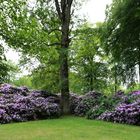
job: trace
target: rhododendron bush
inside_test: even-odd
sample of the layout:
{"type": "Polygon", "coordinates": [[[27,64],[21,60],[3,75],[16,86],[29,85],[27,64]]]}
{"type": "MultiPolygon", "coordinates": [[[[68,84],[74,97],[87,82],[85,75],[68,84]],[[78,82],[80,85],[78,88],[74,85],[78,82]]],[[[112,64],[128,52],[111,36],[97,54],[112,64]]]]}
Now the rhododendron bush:
{"type": "Polygon", "coordinates": [[[125,103],[124,101],[119,103],[112,111],[106,111],[97,118],[97,119],[102,120],[115,122],[122,123],[138,125],[140,125],[140,91],[132,91],[134,92],[130,93],[127,95],[126,96],[129,101],[129,102],[125,100],[125,103]]]}
{"type": "Polygon", "coordinates": [[[134,91],[128,94],[123,93],[125,92],[119,91],[109,97],[103,96],[103,94],[93,91],[94,92],[90,92],[82,96],[78,96],[74,95],[71,97],[72,101],[71,100],[72,112],[76,115],[81,116],[85,116],[89,119],[95,119],[109,121],[113,122],[129,124],[140,125],[140,91],[134,91]]]}
{"type": "Polygon", "coordinates": [[[50,118],[56,118],[60,116],[60,113],[59,100],[57,96],[49,93],[45,91],[29,91],[28,88],[24,87],[14,87],[8,84],[2,84],[0,88],[0,123],[20,122],[31,120],[41,119],[50,118]]]}
{"type": "Polygon", "coordinates": [[[91,92],[90,92],[84,95],[79,98],[78,103],[74,110],[75,115],[81,116],[85,116],[88,111],[93,107],[96,105],[97,105],[103,100],[101,99],[105,97],[101,94],[101,93],[93,91],[91,92]]]}

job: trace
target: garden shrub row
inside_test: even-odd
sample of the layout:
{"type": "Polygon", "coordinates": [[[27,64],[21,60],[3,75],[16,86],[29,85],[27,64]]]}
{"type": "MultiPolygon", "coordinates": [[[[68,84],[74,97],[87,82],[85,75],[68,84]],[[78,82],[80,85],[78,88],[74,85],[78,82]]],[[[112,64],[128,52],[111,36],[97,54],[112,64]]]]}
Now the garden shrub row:
{"type": "MultiPolygon", "coordinates": [[[[89,119],[94,119],[108,121],[116,123],[123,123],[127,124],[140,125],[140,91],[134,91],[128,94],[123,93],[125,92],[119,91],[114,94],[110,96],[106,96],[103,94],[99,92],[93,91],[91,91],[83,95],[78,96],[77,94],[70,93],[70,107],[71,113],[76,115],[79,116],[83,116],[89,119]]],[[[59,94],[55,95],[50,93],[46,91],[32,91],[30,90],[26,87],[15,87],[8,84],[4,84],[0,86],[0,123],[2,124],[14,122],[21,122],[25,121],[42,119],[53,118],[57,118],[61,115],[60,102],[60,96],[59,94]]]]}

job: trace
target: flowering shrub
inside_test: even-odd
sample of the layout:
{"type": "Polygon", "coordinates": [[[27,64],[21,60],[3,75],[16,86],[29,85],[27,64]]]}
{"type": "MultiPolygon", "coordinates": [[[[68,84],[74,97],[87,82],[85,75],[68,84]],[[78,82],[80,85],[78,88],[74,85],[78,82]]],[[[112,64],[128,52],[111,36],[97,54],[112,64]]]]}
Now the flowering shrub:
{"type": "Polygon", "coordinates": [[[85,113],[88,119],[96,119],[114,122],[121,123],[132,124],[136,125],[140,125],[140,90],[136,91],[134,91],[128,94],[123,93],[125,92],[120,91],[116,92],[116,93],[109,97],[106,97],[99,93],[95,92],[90,92],[87,94],[83,96],[79,96],[75,95],[71,96],[71,106],[73,113],[79,116],[85,116],[85,113]]]}
{"type": "Polygon", "coordinates": [[[103,106],[97,106],[99,105],[96,106],[92,108],[87,112],[86,117],[88,119],[95,119],[100,116],[100,115],[106,111],[106,108],[103,106]]]}
{"type": "Polygon", "coordinates": [[[79,96],[75,94],[71,93],[70,96],[70,110],[73,115],[75,113],[74,109],[75,111],[75,109],[78,105],[82,99],[82,96],[79,96]]]}
{"type": "Polygon", "coordinates": [[[7,123],[11,122],[12,118],[8,115],[4,109],[0,109],[0,123],[7,123]]]}
{"type": "Polygon", "coordinates": [[[101,102],[101,98],[103,98],[103,95],[102,94],[98,92],[93,91],[91,92],[90,92],[81,97],[81,100],[79,100],[78,105],[76,107],[74,111],[74,114],[80,116],[85,116],[88,111],[93,107],[96,105],[97,105],[101,102]]]}
{"type": "Polygon", "coordinates": [[[115,104],[113,99],[108,97],[107,99],[107,97],[105,98],[106,97],[102,98],[101,102],[97,105],[93,107],[87,112],[86,117],[89,119],[96,119],[98,117],[107,110],[111,110],[114,109],[115,104]]]}
{"type": "Polygon", "coordinates": [[[12,87],[11,85],[5,84],[0,87],[1,96],[0,97],[0,123],[20,122],[31,120],[49,118],[56,118],[60,116],[60,112],[61,112],[59,105],[59,100],[57,96],[52,94],[46,94],[48,93],[44,91],[37,92],[33,91],[30,93],[28,89],[24,87],[16,88],[18,87],[12,87]]]}
{"type": "Polygon", "coordinates": [[[133,103],[129,104],[121,104],[115,108],[115,110],[110,112],[108,111],[107,111],[100,116],[99,115],[98,119],[102,120],[115,122],[120,123],[132,124],[136,125],[140,125],[140,100],[133,103]]]}
{"type": "Polygon", "coordinates": [[[87,113],[87,118],[90,119],[97,119],[102,120],[115,122],[120,123],[132,124],[136,125],[140,125],[140,96],[139,91],[135,91],[129,94],[124,94],[123,92],[119,91],[113,95],[103,100],[102,101],[101,103],[91,108],[87,113]]]}
{"type": "Polygon", "coordinates": [[[134,91],[128,94],[128,95],[131,99],[132,101],[130,102],[132,102],[136,101],[140,99],[140,90],[138,91],[134,91]]]}
{"type": "Polygon", "coordinates": [[[126,94],[122,91],[120,90],[116,92],[113,96],[113,98],[118,99],[120,99],[126,94]]]}
{"type": "Polygon", "coordinates": [[[32,91],[31,94],[30,92],[28,96],[32,98],[41,97],[42,97],[48,100],[48,102],[56,103],[60,103],[60,97],[58,95],[52,94],[46,91],[32,91]]]}

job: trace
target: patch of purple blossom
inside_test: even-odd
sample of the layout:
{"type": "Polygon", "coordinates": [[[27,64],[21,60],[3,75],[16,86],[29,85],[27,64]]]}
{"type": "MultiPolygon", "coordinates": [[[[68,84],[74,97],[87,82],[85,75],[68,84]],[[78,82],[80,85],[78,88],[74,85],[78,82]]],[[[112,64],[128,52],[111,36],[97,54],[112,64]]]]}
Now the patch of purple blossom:
{"type": "Polygon", "coordinates": [[[140,95],[140,90],[136,90],[138,91],[134,91],[129,94],[136,95],[140,95]]]}
{"type": "Polygon", "coordinates": [[[100,93],[95,91],[91,91],[86,94],[80,97],[80,101],[79,99],[77,105],[74,110],[74,114],[78,116],[85,116],[88,111],[95,106],[98,105],[101,100],[100,99],[104,97],[103,94],[100,93]]]}
{"type": "Polygon", "coordinates": [[[19,93],[25,95],[26,96],[29,91],[28,88],[23,86],[24,87],[16,87],[9,84],[2,84],[0,87],[0,93],[5,94],[15,94],[19,93]]]}
{"type": "Polygon", "coordinates": [[[140,125],[140,100],[139,100],[135,102],[130,104],[121,104],[117,106],[116,107],[114,110],[115,111],[107,111],[102,114],[97,118],[100,120],[102,120],[120,123],[131,124],[136,125],[140,125]]]}
{"type": "Polygon", "coordinates": [[[42,94],[42,91],[35,92],[35,91],[30,93],[28,89],[25,87],[14,87],[10,85],[6,84],[5,84],[0,87],[1,96],[0,94],[0,122],[1,124],[5,123],[16,122],[21,122],[26,121],[39,119],[54,118],[58,118],[61,114],[60,106],[59,103],[58,98],[56,95],[50,94],[47,95],[47,92],[43,92],[42,94]]]}

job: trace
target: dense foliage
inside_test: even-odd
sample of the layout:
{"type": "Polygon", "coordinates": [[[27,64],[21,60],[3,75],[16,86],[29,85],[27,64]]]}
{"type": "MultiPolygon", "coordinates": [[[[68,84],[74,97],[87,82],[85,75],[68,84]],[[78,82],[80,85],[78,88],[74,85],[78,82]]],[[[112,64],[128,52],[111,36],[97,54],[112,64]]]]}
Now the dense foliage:
{"type": "Polygon", "coordinates": [[[114,64],[114,68],[116,73],[116,82],[120,83],[121,82],[125,83],[129,86],[131,86],[136,82],[135,78],[139,82],[140,82],[140,78],[139,80],[137,74],[140,73],[140,48],[139,46],[140,42],[139,38],[140,24],[140,13],[139,15],[140,1],[138,0],[113,0],[113,3],[108,7],[106,12],[107,14],[105,24],[106,28],[105,32],[105,36],[104,43],[107,48],[108,54],[111,54],[112,63],[114,64]]]}
{"type": "Polygon", "coordinates": [[[98,119],[109,121],[121,123],[125,123],[129,124],[140,125],[140,121],[139,117],[140,113],[139,111],[140,107],[140,91],[135,91],[133,92],[128,95],[127,96],[127,100],[124,101],[126,102],[121,102],[112,110],[114,111],[105,111],[101,116],[100,115],[98,119]],[[128,101],[129,99],[129,103],[128,101]]]}
{"type": "Polygon", "coordinates": [[[8,75],[9,70],[9,66],[8,65],[4,54],[4,50],[3,45],[2,47],[0,43],[0,84],[7,81],[8,77],[9,73],[8,75]]]}
{"type": "Polygon", "coordinates": [[[86,94],[83,96],[82,95],[82,100],[80,100],[74,111],[76,115],[81,116],[85,116],[85,115],[90,109],[91,108],[96,105],[100,103],[101,99],[102,98],[103,98],[101,93],[96,92],[92,91],[94,92],[90,92],[86,94]]]}
{"type": "Polygon", "coordinates": [[[103,91],[109,82],[106,82],[108,75],[108,69],[107,67],[108,65],[104,59],[104,53],[103,49],[101,45],[101,36],[100,38],[101,28],[102,24],[100,23],[93,25],[91,25],[87,23],[85,23],[77,29],[77,36],[73,39],[72,44],[70,51],[70,62],[71,66],[70,77],[70,89],[74,92],[78,92],[83,93],[94,90],[98,90],[103,91]],[[76,90],[76,87],[79,87],[80,86],[79,90],[78,88],[76,90]]]}

